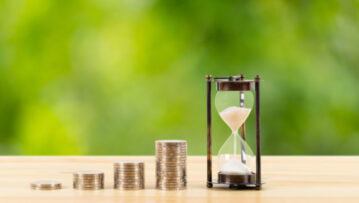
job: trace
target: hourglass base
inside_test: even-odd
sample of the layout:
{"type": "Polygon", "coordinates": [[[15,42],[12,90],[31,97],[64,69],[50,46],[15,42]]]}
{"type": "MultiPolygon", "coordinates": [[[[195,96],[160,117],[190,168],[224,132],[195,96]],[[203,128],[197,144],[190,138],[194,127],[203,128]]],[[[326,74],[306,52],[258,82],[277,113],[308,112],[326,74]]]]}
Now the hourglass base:
{"type": "Polygon", "coordinates": [[[260,189],[261,187],[261,183],[259,186],[256,182],[256,175],[257,174],[253,173],[249,175],[245,175],[233,174],[223,173],[219,172],[218,175],[218,180],[213,181],[212,183],[217,184],[222,184],[227,185],[232,189],[260,189]]]}
{"type": "Polygon", "coordinates": [[[253,173],[249,175],[241,175],[237,174],[223,173],[219,172],[218,175],[218,183],[225,184],[241,185],[254,184],[255,184],[256,180],[256,176],[255,173],[253,173]]]}

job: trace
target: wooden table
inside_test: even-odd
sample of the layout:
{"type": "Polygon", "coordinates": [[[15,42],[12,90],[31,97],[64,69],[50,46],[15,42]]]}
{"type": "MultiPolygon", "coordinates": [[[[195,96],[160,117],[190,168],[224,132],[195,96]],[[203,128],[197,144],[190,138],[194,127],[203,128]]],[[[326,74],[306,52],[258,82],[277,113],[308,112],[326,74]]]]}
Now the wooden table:
{"type": "Polygon", "coordinates": [[[188,157],[187,167],[188,177],[188,189],[181,191],[164,191],[156,190],[154,186],[155,180],[155,158],[151,156],[125,157],[121,156],[73,156],[51,157],[45,156],[41,157],[27,156],[2,156],[0,160],[1,167],[0,172],[0,202],[87,202],[182,202],[210,202],[299,202],[359,202],[359,157],[341,156],[326,156],[322,157],[316,156],[266,156],[262,157],[263,171],[263,179],[266,183],[261,191],[242,190],[238,191],[223,189],[206,189],[206,159],[202,156],[188,157]],[[139,191],[120,191],[112,189],[113,185],[113,170],[112,162],[120,160],[140,160],[145,161],[145,173],[146,189],[139,191]],[[78,170],[104,170],[106,189],[98,191],[80,191],[72,189],[72,172],[78,170]],[[64,189],[55,191],[42,191],[30,190],[30,181],[52,179],[61,181],[64,189]]]}

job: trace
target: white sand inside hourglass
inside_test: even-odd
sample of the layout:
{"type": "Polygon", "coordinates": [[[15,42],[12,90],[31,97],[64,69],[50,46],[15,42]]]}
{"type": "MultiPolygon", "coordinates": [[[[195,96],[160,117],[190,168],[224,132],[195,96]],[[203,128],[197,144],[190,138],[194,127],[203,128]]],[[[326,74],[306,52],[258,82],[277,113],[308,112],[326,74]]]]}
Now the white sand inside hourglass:
{"type": "Polygon", "coordinates": [[[224,121],[231,129],[233,132],[237,132],[238,130],[245,121],[249,115],[251,111],[251,109],[247,108],[232,106],[231,106],[220,112],[220,115],[221,117],[224,121]]]}
{"type": "Polygon", "coordinates": [[[244,164],[238,159],[230,159],[223,165],[220,171],[223,173],[236,174],[245,175],[249,175],[251,174],[251,170],[244,164]]]}
{"type": "MultiPolygon", "coordinates": [[[[231,129],[234,134],[235,132],[235,136],[238,136],[237,132],[249,115],[251,111],[251,109],[247,108],[232,106],[231,106],[220,112],[220,115],[224,121],[231,129]]],[[[238,174],[247,175],[251,174],[251,170],[244,164],[242,163],[240,159],[235,158],[237,156],[236,152],[237,144],[239,144],[240,143],[236,143],[236,139],[235,137],[234,150],[234,158],[228,160],[221,168],[220,171],[223,173],[233,173],[238,174]]]]}

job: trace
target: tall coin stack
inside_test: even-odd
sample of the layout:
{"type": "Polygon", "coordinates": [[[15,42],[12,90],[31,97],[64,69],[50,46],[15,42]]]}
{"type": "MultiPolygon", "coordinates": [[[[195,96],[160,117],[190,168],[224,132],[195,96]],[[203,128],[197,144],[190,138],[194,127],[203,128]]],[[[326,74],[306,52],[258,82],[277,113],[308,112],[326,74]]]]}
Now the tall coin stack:
{"type": "Polygon", "coordinates": [[[186,166],[187,146],[187,142],[184,140],[157,140],[156,143],[156,188],[163,190],[180,190],[186,188],[186,166]]]}
{"type": "Polygon", "coordinates": [[[114,162],[114,187],[115,189],[124,190],[135,190],[144,189],[144,163],[139,161],[117,161],[119,162],[114,162]]]}
{"type": "Polygon", "coordinates": [[[104,173],[101,171],[80,171],[73,173],[73,187],[74,189],[89,190],[96,190],[103,189],[104,187],[104,173]]]}

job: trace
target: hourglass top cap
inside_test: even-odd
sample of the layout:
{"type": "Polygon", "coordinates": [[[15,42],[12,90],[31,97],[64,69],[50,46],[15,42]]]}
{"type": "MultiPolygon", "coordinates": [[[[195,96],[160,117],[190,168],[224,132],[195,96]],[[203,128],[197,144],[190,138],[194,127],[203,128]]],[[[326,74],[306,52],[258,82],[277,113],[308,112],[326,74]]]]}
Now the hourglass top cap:
{"type": "Polygon", "coordinates": [[[254,90],[254,84],[255,82],[260,80],[260,77],[257,75],[254,80],[245,80],[245,76],[242,74],[238,76],[214,77],[213,81],[216,82],[217,86],[217,91],[249,91],[254,90]]]}

